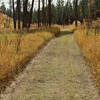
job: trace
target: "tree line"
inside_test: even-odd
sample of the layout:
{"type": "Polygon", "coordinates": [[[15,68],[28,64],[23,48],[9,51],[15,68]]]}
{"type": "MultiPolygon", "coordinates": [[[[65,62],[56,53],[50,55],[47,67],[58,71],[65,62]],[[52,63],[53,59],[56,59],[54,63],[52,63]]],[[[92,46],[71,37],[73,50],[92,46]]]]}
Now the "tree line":
{"type": "MultiPolygon", "coordinates": [[[[51,4],[51,20],[52,24],[61,24],[59,25],[68,24],[72,24],[75,20],[76,27],[77,25],[77,20],[79,20],[82,24],[84,20],[85,19],[90,19],[88,18],[95,19],[98,17],[100,17],[100,1],[98,0],[76,0],[70,1],[72,0],[67,0],[67,2],[64,2],[64,0],[57,0],[57,1],[56,5],[52,3],[51,4]]],[[[34,10],[33,17],[33,23],[37,23],[38,19],[37,20],[38,12],[37,10],[34,10]]],[[[41,18],[40,18],[42,22],[42,8],[40,12],[41,14],[41,18]]]]}
{"type": "Polygon", "coordinates": [[[62,25],[67,24],[72,24],[75,20],[75,24],[77,27],[77,23],[78,19],[82,24],[84,19],[97,19],[95,18],[100,17],[100,1],[98,0],[76,0],[70,1],[72,0],[67,0],[65,3],[64,0],[57,0],[57,2],[55,5],[52,1],[54,0],[32,0],[31,4],[29,0],[9,0],[9,9],[6,9],[6,8],[3,2],[0,8],[4,11],[2,12],[13,18],[14,28],[15,29],[16,29],[16,25],[18,25],[18,29],[21,29],[21,25],[23,29],[24,28],[30,28],[30,25],[33,23],[37,23],[38,25],[38,27],[45,26],[51,26],[51,24],[58,24],[62,25]],[[38,8],[33,10],[34,6],[34,2],[38,1],[38,8]],[[22,21],[22,25],[21,23],[22,21]],[[16,24],[17,23],[19,24],[16,24]]]}
{"type": "MultiPolygon", "coordinates": [[[[37,0],[32,0],[31,4],[29,1],[30,0],[9,0],[9,9],[6,8],[4,3],[2,3],[0,8],[0,10],[1,8],[3,13],[8,15],[8,16],[13,18],[14,28],[15,30],[17,26],[19,28],[17,29],[26,28],[30,28],[31,23],[32,25],[33,14],[34,2],[37,0]]],[[[37,24],[38,22],[38,27],[40,27],[41,23],[41,18],[40,20],[41,13],[40,15],[41,11],[41,6],[40,8],[41,4],[40,4],[42,1],[42,11],[43,9],[42,13],[43,11],[42,16],[43,14],[42,21],[43,25],[48,25],[50,28],[51,24],[51,0],[46,0],[46,6],[45,4],[45,0],[38,0],[38,8],[37,13],[38,11],[38,15],[37,17],[38,21],[37,24]],[[45,14],[46,12],[46,16],[45,18],[45,14]],[[48,21],[46,20],[47,18],[48,20],[48,21]],[[44,10],[47,9],[49,10],[44,10]],[[48,24],[45,24],[46,23],[48,24]]]]}

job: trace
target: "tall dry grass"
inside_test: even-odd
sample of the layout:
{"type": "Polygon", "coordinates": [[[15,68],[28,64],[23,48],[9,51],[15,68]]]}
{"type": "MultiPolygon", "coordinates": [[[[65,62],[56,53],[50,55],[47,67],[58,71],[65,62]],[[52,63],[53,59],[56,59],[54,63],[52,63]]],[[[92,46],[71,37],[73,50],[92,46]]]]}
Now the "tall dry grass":
{"type": "Polygon", "coordinates": [[[57,31],[56,27],[55,29],[51,29],[52,31],[53,32],[45,31],[41,30],[40,32],[40,30],[33,33],[32,32],[30,33],[25,33],[24,31],[22,35],[22,33],[8,32],[10,33],[5,32],[4,34],[4,32],[2,33],[1,31],[0,36],[0,89],[3,85],[4,87],[4,81],[3,81],[4,79],[8,80],[10,76],[11,77],[15,74],[19,72],[23,69],[23,67],[27,62],[28,61],[29,61],[31,57],[33,57],[41,46],[52,38],[53,38],[57,31]]]}
{"type": "Polygon", "coordinates": [[[79,45],[82,49],[83,50],[83,54],[86,58],[91,64],[91,69],[94,75],[94,79],[97,81],[97,85],[99,86],[100,89],[100,33],[99,31],[95,37],[95,30],[93,29],[89,29],[89,30],[83,28],[83,26],[79,27],[75,32],[75,36],[77,40],[79,45]],[[88,30],[88,35],[87,36],[87,32],[88,30]]]}

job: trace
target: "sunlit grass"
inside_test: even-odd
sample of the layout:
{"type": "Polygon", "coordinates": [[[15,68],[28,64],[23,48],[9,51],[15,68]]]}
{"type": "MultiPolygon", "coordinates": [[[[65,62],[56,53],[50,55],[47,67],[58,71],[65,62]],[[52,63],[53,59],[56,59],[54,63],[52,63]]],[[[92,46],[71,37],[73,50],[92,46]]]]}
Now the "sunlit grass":
{"type": "Polygon", "coordinates": [[[79,44],[83,51],[83,55],[87,58],[88,61],[90,61],[92,66],[91,67],[93,68],[91,68],[94,75],[94,77],[96,80],[99,87],[100,87],[100,31],[95,37],[94,29],[92,29],[88,30],[88,35],[86,34],[87,32],[87,30],[81,27],[79,27],[75,32],[75,37],[76,37],[79,44]]]}
{"type": "MultiPolygon", "coordinates": [[[[52,26],[54,27],[58,27],[61,31],[61,29],[66,29],[75,30],[76,29],[75,25],[75,21],[74,20],[73,24],[65,25],[60,25],[56,24],[52,26]]],[[[82,25],[81,24],[78,20],[78,26],[82,25]]]]}
{"type": "MultiPolygon", "coordinates": [[[[58,34],[54,32],[57,32],[55,31],[49,32],[49,30],[47,31],[39,30],[39,31],[28,33],[22,32],[24,33],[18,32],[20,33],[16,32],[12,32],[14,31],[8,33],[4,32],[3,34],[1,31],[0,36],[0,80],[4,80],[2,79],[9,77],[13,75],[13,73],[18,72],[20,71],[23,66],[24,65],[25,65],[28,60],[35,55],[38,50],[41,46],[52,38],[53,38],[55,34],[58,34]]],[[[2,86],[1,84],[3,83],[0,83],[0,87],[2,86]]],[[[54,30],[53,28],[52,30],[54,30]]],[[[55,29],[56,31],[56,28],[55,29]]]]}

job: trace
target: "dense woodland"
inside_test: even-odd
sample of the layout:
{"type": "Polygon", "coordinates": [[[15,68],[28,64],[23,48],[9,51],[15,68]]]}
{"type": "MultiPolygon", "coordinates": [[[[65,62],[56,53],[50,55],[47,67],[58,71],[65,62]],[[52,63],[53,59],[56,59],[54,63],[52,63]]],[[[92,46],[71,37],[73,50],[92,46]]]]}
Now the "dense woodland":
{"type": "Polygon", "coordinates": [[[98,0],[73,0],[72,2],[69,0],[68,0],[65,2],[62,0],[57,0],[57,3],[55,4],[51,1],[53,0],[32,0],[32,2],[31,2],[28,0],[9,0],[9,8],[6,8],[4,3],[2,3],[0,8],[1,8],[3,13],[9,15],[7,16],[13,17],[14,25],[15,30],[16,28],[16,20],[18,20],[18,28],[20,29],[21,26],[20,23],[23,22],[22,27],[25,28],[30,28],[30,24],[33,23],[38,23],[38,27],[43,26],[51,26],[51,22],[53,24],[61,24],[59,25],[72,24],[76,19],[76,27],[77,25],[77,20],[79,20],[82,24],[84,19],[94,19],[94,20],[98,17],[100,17],[100,1],[98,0]],[[34,7],[35,2],[38,2],[38,7],[37,9],[35,8],[34,7]]]}

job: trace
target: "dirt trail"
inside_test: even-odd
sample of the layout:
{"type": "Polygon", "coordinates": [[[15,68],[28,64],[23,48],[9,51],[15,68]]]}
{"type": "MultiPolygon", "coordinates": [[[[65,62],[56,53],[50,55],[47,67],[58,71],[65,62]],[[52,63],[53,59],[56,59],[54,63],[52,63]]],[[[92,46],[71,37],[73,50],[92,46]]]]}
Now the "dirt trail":
{"type": "Polygon", "coordinates": [[[81,55],[80,49],[79,48],[74,38],[74,35],[72,34],[66,34],[68,35],[63,35],[51,41],[34,59],[30,62],[25,70],[17,77],[15,82],[13,82],[11,86],[7,88],[7,89],[4,94],[1,95],[1,99],[0,100],[100,100],[100,98],[98,90],[92,78],[92,75],[88,66],[81,55]]]}

